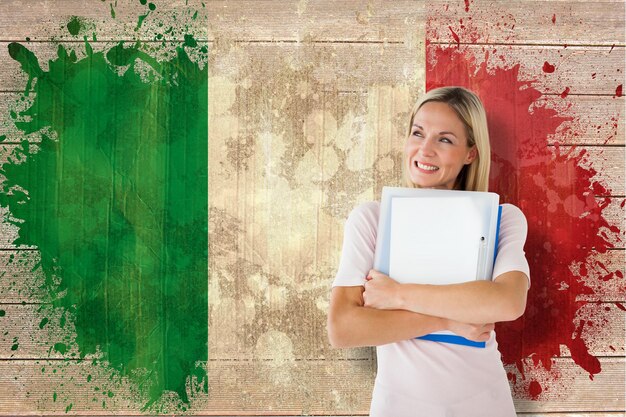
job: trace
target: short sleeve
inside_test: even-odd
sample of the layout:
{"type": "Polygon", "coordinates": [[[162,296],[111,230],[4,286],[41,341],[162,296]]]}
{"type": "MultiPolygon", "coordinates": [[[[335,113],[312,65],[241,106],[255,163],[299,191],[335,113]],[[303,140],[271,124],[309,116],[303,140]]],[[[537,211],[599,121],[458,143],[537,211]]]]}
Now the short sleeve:
{"type": "Polygon", "coordinates": [[[344,226],[344,236],[342,250],[338,270],[332,286],[355,286],[364,285],[367,274],[373,268],[375,251],[376,236],[380,206],[378,202],[368,202],[355,207],[349,215],[344,226]]]}
{"type": "Polygon", "coordinates": [[[530,286],[530,269],[524,251],[524,246],[527,235],[527,222],[525,216],[519,208],[510,204],[503,204],[498,244],[498,248],[492,277],[494,279],[504,273],[512,271],[520,271],[526,274],[529,280],[529,288],[530,286]]]}

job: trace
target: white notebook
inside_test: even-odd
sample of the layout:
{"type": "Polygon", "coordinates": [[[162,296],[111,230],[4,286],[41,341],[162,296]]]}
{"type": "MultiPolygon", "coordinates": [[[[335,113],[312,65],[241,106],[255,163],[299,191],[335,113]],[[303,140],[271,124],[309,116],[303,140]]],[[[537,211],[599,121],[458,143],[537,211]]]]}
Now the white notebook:
{"type": "MultiPolygon", "coordinates": [[[[374,267],[400,283],[451,284],[480,279],[491,279],[496,252],[500,215],[499,197],[496,193],[484,192],[383,187],[377,237],[374,267]]],[[[438,332],[423,339],[480,347],[484,347],[484,343],[470,341],[450,332],[438,332]]]]}

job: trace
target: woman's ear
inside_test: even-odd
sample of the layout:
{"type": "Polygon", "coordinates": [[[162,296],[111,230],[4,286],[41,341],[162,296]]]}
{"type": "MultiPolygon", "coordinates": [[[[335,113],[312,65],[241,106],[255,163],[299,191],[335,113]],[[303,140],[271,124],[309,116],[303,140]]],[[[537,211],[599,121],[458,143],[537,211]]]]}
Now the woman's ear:
{"type": "Polygon", "coordinates": [[[478,155],[478,153],[476,145],[474,145],[470,150],[467,156],[465,161],[465,165],[471,164],[477,157],[478,155]]]}

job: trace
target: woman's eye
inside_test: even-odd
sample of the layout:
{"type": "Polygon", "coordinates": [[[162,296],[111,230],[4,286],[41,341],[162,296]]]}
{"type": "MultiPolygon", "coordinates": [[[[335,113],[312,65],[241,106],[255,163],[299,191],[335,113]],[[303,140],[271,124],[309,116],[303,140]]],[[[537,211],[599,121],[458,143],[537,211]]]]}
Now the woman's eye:
{"type": "Polygon", "coordinates": [[[450,143],[451,145],[452,141],[451,140],[445,137],[443,137],[439,140],[445,143],[450,143]]]}
{"type": "Polygon", "coordinates": [[[414,131],[413,134],[413,136],[421,137],[422,136],[421,132],[417,131],[414,131]]]}

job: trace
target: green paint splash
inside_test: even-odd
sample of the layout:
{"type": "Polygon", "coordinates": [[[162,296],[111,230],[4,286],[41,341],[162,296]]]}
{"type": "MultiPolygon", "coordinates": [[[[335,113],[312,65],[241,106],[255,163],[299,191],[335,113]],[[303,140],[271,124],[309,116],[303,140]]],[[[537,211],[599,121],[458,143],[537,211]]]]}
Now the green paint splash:
{"type": "Polygon", "coordinates": [[[73,16],[70,20],[67,25],[67,28],[70,34],[74,36],[78,35],[82,27],[80,19],[77,16],[73,16]]]}
{"type": "MultiPolygon", "coordinates": [[[[190,59],[186,51],[196,41],[185,38],[185,46],[178,46],[175,57],[161,63],[142,51],[140,43],[129,47],[119,44],[106,52],[95,52],[85,40],[86,57],[78,60],[76,53],[60,46],[47,71],[42,69],[35,54],[19,43],[10,43],[9,54],[29,77],[25,94],[34,86],[35,102],[14,120],[15,126],[27,135],[38,131],[42,140],[36,147],[25,141],[16,146],[16,154],[26,159],[23,163],[6,163],[0,171],[7,179],[0,187],[0,206],[8,206],[20,230],[16,245],[36,245],[42,254],[40,265],[45,275],[45,289],[55,307],[61,307],[76,326],[76,339],[81,357],[100,351],[109,365],[147,389],[144,410],[159,400],[165,391],[175,391],[183,403],[190,403],[185,385],[190,377],[197,378],[206,393],[208,389],[205,369],[197,362],[206,362],[208,333],[207,243],[208,221],[207,199],[208,71],[190,59]],[[142,62],[153,71],[140,77],[135,69],[142,62]],[[118,67],[129,65],[122,75],[118,67]],[[142,368],[148,372],[132,372],[142,368]]],[[[63,354],[70,350],[65,341],[52,344],[54,350],[63,354]]],[[[71,34],[80,31],[80,21],[72,19],[68,25],[71,34]]]]}

